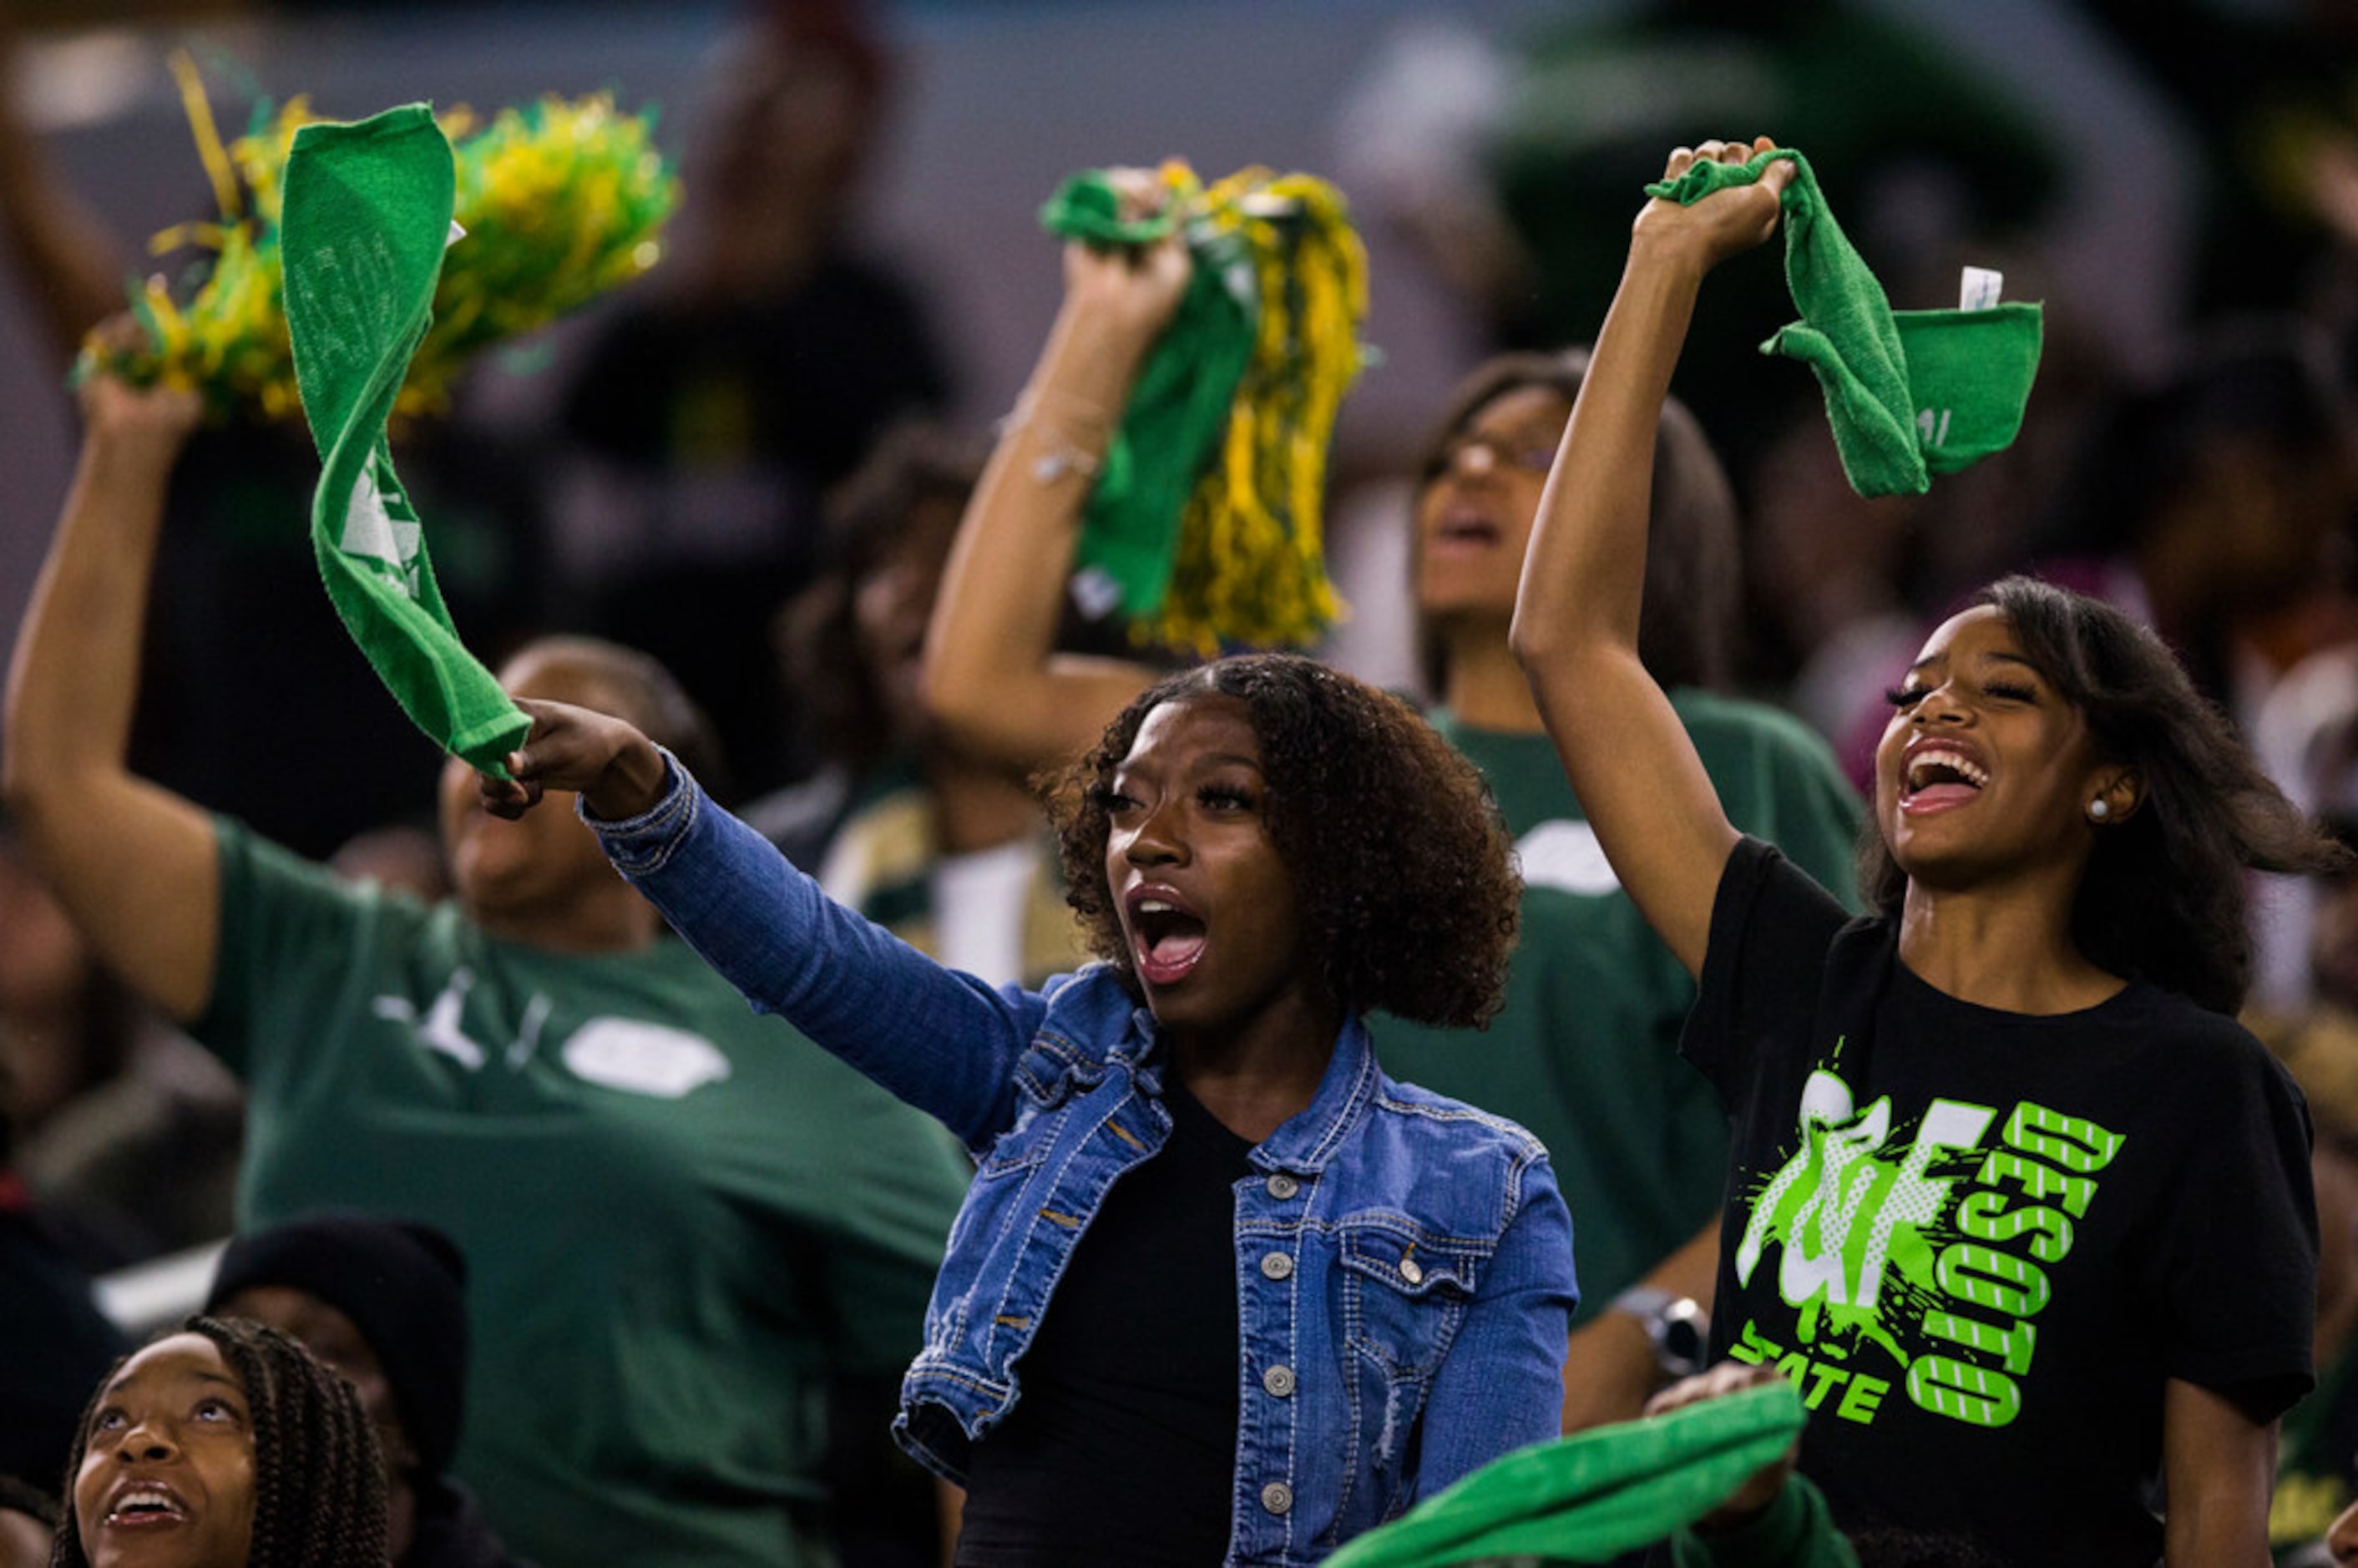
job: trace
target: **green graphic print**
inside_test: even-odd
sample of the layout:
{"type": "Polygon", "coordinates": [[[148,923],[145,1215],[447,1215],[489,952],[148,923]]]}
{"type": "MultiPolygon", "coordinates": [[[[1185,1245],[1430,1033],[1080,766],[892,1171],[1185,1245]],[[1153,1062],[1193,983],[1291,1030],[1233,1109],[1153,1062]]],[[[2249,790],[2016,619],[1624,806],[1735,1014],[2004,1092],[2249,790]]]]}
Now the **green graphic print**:
{"type": "Polygon", "coordinates": [[[1780,1299],[1797,1313],[1792,1345],[1780,1344],[1747,1319],[1729,1352],[1740,1360],[1776,1365],[1797,1383],[1811,1409],[1870,1424],[1896,1389],[1920,1410],[1979,1427],[2004,1427],[2021,1414],[2023,1379],[2037,1350],[2036,1319],[2051,1297],[2048,1267],[2065,1259],[2099,1186],[2095,1176],[2118,1154],[2125,1139],[2093,1123],[2021,1100],[2008,1112],[1964,1101],[1934,1099],[1913,1126],[1896,1124],[1887,1096],[1863,1106],[1832,1065],[1811,1074],[1800,1103],[1798,1148],[1755,1194],[1733,1267],[1741,1286],[1770,1266],[1780,1299]]]}

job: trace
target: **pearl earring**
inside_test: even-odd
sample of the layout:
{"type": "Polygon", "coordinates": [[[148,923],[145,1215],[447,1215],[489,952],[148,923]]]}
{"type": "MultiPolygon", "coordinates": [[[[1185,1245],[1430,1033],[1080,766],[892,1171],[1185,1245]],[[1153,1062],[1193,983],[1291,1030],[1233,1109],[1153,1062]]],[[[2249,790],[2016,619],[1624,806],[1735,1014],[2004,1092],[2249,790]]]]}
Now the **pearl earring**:
{"type": "Polygon", "coordinates": [[[2093,820],[2102,821],[2109,816],[2109,806],[2107,801],[2100,796],[2091,802],[2088,807],[2088,814],[2093,820]]]}

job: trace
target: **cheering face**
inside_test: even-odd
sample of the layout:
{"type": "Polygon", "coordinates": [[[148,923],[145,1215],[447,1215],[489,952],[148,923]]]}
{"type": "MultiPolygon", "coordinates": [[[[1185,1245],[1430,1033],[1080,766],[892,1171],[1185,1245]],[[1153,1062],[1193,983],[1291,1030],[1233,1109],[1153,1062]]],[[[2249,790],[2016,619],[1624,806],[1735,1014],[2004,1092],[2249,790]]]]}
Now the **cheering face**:
{"type": "Polygon", "coordinates": [[[1130,962],[1162,1027],[1175,1033],[1238,1033],[1295,1006],[1315,1011],[1300,931],[1300,909],[1292,877],[1268,831],[1269,787],[1249,708],[1241,698],[1205,696],[1165,703],[1148,714],[1128,754],[1111,774],[1108,796],[1107,872],[1130,962]]]}
{"type": "Polygon", "coordinates": [[[255,1459],[252,1413],[245,1390],[211,1339],[190,1332],[165,1338],[134,1355],[110,1379],[92,1413],[82,1462],[73,1483],[73,1525],[92,1568],[243,1568],[250,1553],[254,1514],[255,1459]]]}
{"type": "Polygon", "coordinates": [[[1877,816],[1896,860],[1911,879],[1937,886],[1957,886],[2084,856],[2091,827],[2088,810],[2104,781],[2082,717],[2027,658],[2009,624],[1994,606],[1963,611],[1936,630],[1892,697],[1895,710],[1877,751],[1877,816]]]}
{"type": "Polygon", "coordinates": [[[1503,619],[1512,615],[1526,549],[1541,497],[1572,406],[1552,388],[1530,384],[1507,391],[1475,411],[1444,448],[1440,466],[1424,481],[1416,501],[1416,590],[1419,611],[1428,616],[1476,615],[1503,619]]]}

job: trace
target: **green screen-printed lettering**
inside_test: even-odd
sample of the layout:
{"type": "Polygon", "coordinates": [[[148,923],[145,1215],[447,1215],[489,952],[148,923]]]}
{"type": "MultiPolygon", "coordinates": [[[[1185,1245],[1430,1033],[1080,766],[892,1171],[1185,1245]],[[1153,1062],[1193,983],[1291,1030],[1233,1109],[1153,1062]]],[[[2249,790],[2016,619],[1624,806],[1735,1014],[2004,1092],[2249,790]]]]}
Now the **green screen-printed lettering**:
{"type": "Polygon", "coordinates": [[[2090,1174],[2108,1165],[2125,1140],[2087,1119],[2064,1116],[2027,1101],[2018,1104],[2005,1131],[2006,1143],[2078,1173],[2090,1174]]]}
{"type": "Polygon", "coordinates": [[[2001,1370],[1975,1366],[1948,1356],[1930,1355],[1918,1357],[1908,1369],[1907,1387],[1911,1401],[1929,1411],[1974,1425],[1993,1428],[2007,1425],[2020,1413],[2020,1387],[2014,1378],[2001,1370]]]}
{"type": "Polygon", "coordinates": [[[2003,1327],[1979,1319],[1937,1311],[1926,1314],[1922,1324],[1927,1334],[1974,1353],[1980,1358],[1995,1358],[2008,1372],[2019,1377],[2028,1371],[2036,1339],[2035,1326],[2020,1321],[2003,1327]]]}
{"type": "Polygon", "coordinates": [[[2089,1177],[2071,1174],[2019,1151],[2003,1150],[1989,1154],[1974,1179],[1980,1184],[1995,1187],[2003,1180],[2017,1184],[2028,1195],[2035,1199],[2055,1199],[2073,1217],[2083,1217],[2097,1184],[2089,1177]]]}
{"type": "Polygon", "coordinates": [[[1773,1251],[1776,1294],[1795,1314],[1782,1344],[1747,1319],[1731,1355],[1777,1368],[1801,1389],[1806,1405],[1854,1422],[1873,1422],[1895,1383],[1905,1388],[1909,1404],[1944,1418],[1983,1427],[2003,1427],[2018,1418],[2038,1339],[2033,1324],[2059,1290],[2052,1268],[2069,1256],[2103,1172],[2124,1148],[2125,1138],[2093,1122],[2022,1101],[2001,1122],[1995,1108],[1936,1098],[1910,1128],[1884,1096],[1861,1103],[1839,1071],[1822,1065],[1803,1086],[1796,1148],[1756,1191],[1732,1264],[1737,1282],[1747,1287],[1773,1251]],[[1996,1148],[1983,1149],[1984,1138],[2002,1125],[1996,1148]]]}
{"type": "Polygon", "coordinates": [[[1957,1227],[1965,1235],[1980,1240],[1996,1243],[2014,1241],[2028,1234],[2028,1249],[2033,1257],[2042,1261],[2058,1261],[2069,1252],[2073,1234],[2071,1220],[2054,1209],[2032,1206],[2010,1206],[2006,1194],[1985,1189],[1967,1192],[1957,1206],[1957,1227]]]}
{"type": "Polygon", "coordinates": [[[1936,1275],[1942,1289],[1954,1297],[2009,1318],[2023,1318],[2034,1315],[2045,1306],[2052,1291],[2046,1274],[2036,1264],[1968,1241],[1950,1247],[1941,1254],[1936,1275]]]}
{"type": "Polygon", "coordinates": [[[1943,1100],[1933,1102],[1913,1139],[1893,1139],[1890,1101],[1882,1098],[1857,1112],[1848,1086],[1835,1074],[1820,1069],[1805,1085],[1801,1111],[1802,1147],[1769,1182],[1755,1203],[1736,1260],[1737,1279],[1747,1283],[1771,1239],[1780,1243],[1779,1286],[1785,1302],[1814,1315],[1823,1307],[1839,1329],[1884,1338],[1887,1326],[1877,1321],[1887,1266],[1919,1289],[1931,1286],[1933,1253],[1923,1233],[1946,1205],[1951,1179],[1929,1174],[1934,1161],[1947,1151],[1972,1148],[1996,1114],[1986,1108],[1943,1100]]]}

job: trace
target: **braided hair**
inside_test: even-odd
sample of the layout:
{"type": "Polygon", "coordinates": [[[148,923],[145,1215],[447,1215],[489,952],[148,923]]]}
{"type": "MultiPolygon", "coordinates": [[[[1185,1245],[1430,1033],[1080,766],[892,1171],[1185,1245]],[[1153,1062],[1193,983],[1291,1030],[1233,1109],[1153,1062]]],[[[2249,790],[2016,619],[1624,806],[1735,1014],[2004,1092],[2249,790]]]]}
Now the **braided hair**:
{"type": "MultiPolygon", "coordinates": [[[[289,1336],[249,1320],[196,1315],[172,1332],[199,1334],[213,1342],[246,1391],[254,1448],[254,1509],[248,1568],[387,1568],[386,1502],[382,1465],[374,1432],[352,1387],[289,1336]]],[[[82,1464],[96,1404],[115,1374],[109,1370],[77,1431],[64,1476],[68,1496],[82,1464]]],[[[50,1568],[89,1568],[78,1530],[70,1521],[58,1531],[50,1568]]]]}

